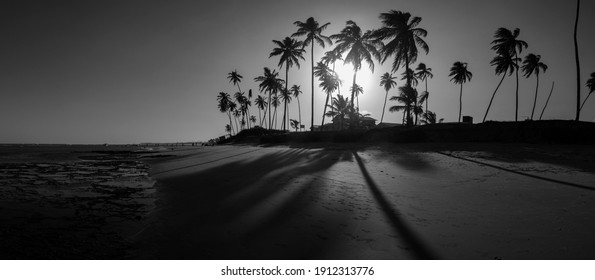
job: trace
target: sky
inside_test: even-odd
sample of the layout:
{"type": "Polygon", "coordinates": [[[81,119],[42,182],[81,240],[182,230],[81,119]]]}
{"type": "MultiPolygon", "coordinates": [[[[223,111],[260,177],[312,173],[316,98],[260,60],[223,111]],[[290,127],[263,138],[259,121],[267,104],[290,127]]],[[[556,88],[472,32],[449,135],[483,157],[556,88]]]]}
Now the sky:
{"type": "MultiPolygon", "coordinates": [[[[324,35],[338,34],[348,20],[354,20],[364,31],[381,27],[379,14],[393,10],[405,11],[422,18],[420,26],[428,31],[429,54],[421,53],[412,68],[422,61],[433,70],[434,78],[428,81],[429,109],[446,122],[458,121],[460,87],[449,81],[449,69],[455,61],[467,62],[474,78],[463,86],[463,115],[472,116],[476,122],[481,121],[490,98],[499,81],[490,62],[495,55],[490,45],[497,27],[520,28],[520,37],[530,46],[520,54],[538,53],[549,68],[541,74],[536,114],[540,113],[554,81],[555,87],[543,119],[573,119],[575,115],[576,89],[573,36],[575,1],[551,0],[512,0],[490,1],[454,0],[282,1],[165,1],[107,0],[61,1],[4,0],[0,4],[0,32],[3,41],[0,47],[0,143],[58,143],[81,144],[202,141],[224,135],[228,115],[218,112],[216,95],[220,92],[236,93],[237,88],[226,79],[229,72],[236,70],[244,77],[241,83],[242,90],[259,93],[255,77],[262,75],[264,67],[276,69],[285,80],[285,70],[278,67],[278,57],[268,58],[274,46],[272,40],[281,40],[297,31],[294,22],[313,17],[321,24],[331,22],[324,35]]],[[[373,74],[365,63],[356,80],[365,89],[359,100],[361,110],[380,120],[385,92],[379,85],[380,75],[391,70],[392,61],[390,57],[383,65],[376,61],[373,74]]],[[[581,61],[581,90],[583,97],[588,93],[584,84],[595,68],[595,38],[588,28],[595,25],[595,19],[587,11],[595,10],[595,1],[582,1],[579,28],[579,49],[581,61]]],[[[515,76],[506,77],[496,96],[487,120],[514,121],[515,76]]],[[[308,128],[310,121],[310,48],[300,66],[289,70],[289,84],[301,86],[303,94],[300,98],[302,121],[308,128]]],[[[521,78],[519,82],[519,120],[530,117],[536,85],[535,77],[521,78]]],[[[338,71],[343,82],[342,93],[347,95],[353,74],[351,66],[338,64],[338,71]]],[[[315,86],[315,123],[320,124],[326,94],[315,86]]],[[[582,121],[595,121],[595,97],[586,103],[581,116],[582,121]]],[[[384,122],[401,122],[402,114],[388,112],[388,107],[398,104],[389,100],[384,122]]],[[[333,47],[314,46],[315,62],[333,47]]],[[[289,106],[290,119],[298,119],[298,104],[294,101],[289,106]]],[[[254,107],[251,111],[258,119],[258,111],[254,107]]],[[[398,95],[393,89],[388,96],[398,95]]],[[[426,90],[421,84],[418,91],[426,90]]]]}

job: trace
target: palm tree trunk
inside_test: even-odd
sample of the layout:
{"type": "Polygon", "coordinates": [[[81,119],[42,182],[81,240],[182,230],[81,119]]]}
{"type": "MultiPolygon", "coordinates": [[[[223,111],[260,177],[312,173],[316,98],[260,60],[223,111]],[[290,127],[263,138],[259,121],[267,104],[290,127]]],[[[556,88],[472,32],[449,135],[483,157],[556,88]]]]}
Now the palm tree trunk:
{"type": "Polygon", "coordinates": [[[387,100],[388,92],[389,92],[387,89],[385,96],[384,104],[383,107],[381,119],[380,123],[382,123],[383,122],[383,118],[385,111],[386,104],[387,100]]]}
{"type": "Polygon", "coordinates": [[[538,93],[539,81],[539,76],[536,72],[536,77],[537,81],[536,86],[536,90],[535,94],[534,103],[531,115],[531,120],[533,120],[533,117],[536,105],[537,97],[538,93]]]}
{"type": "Polygon", "coordinates": [[[462,108],[462,93],[463,83],[461,83],[460,90],[460,101],[459,116],[459,123],[461,122],[462,108]]]}
{"type": "Polygon", "coordinates": [[[263,126],[263,124],[266,124],[267,111],[268,111],[267,107],[264,108],[264,113],[263,120],[261,122],[261,126],[263,126]]]}
{"type": "Polygon", "coordinates": [[[298,102],[299,119],[299,123],[300,121],[299,126],[300,132],[302,131],[301,126],[302,126],[301,115],[301,107],[299,99],[299,96],[296,96],[296,98],[298,102]]]}
{"type": "Polygon", "coordinates": [[[494,92],[491,98],[485,114],[482,122],[485,122],[486,119],[493,100],[497,91],[501,85],[503,81],[506,76],[506,73],[503,73],[502,76],[502,78],[494,92]]]}
{"type": "MultiPolygon", "coordinates": [[[[519,95],[518,97],[519,82],[518,67],[515,72],[516,76],[516,89],[515,94],[516,98],[515,107],[515,122],[518,122],[518,111],[519,95]]],[[[518,54],[515,53],[515,57],[517,60],[515,61],[518,61],[518,54]]]]}
{"type": "Polygon", "coordinates": [[[428,111],[429,95],[427,81],[427,77],[425,77],[425,81],[426,93],[427,97],[426,95],[426,108],[425,112],[429,112],[428,111]]]}
{"type": "Polygon", "coordinates": [[[325,104],[325,106],[323,112],[321,126],[321,131],[323,131],[324,124],[326,112],[327,107],[329,99],[329,94],[327,93],[325,104]]]}
{"type": "Polygon", "coordinates": [[[311,131],[313,130],[314,126],[314,68],[313,70],[314,66],[314,40],[312,40],[311,45],[312,45],[311,48],[311,131]]]}
{"type": "Polygon", "coordinates": [[[227,113],[229,118],[231,131],[233,134],[233,125],[230,112],[228,110],[227,113]]]}
{"type": "Polygon", "coordinates": [[[418,121],[417,106],[418,108],[418,97],[416,94],[415,99],[414,105],[413,112],[415,116],[415,119],[414,124],[417,125],[418,121]]]}
{"type": "Polygon", "coordinates": [[[549,102],[551,96],[553,92],[554,87],[554,83],[556,82],[552,82],[552,86],[549,94],[543,109],[540,115],[539,120],[541,120],[544,112],[549,102]]]}
{"type": "MultiPolygon", "coordinates": [[[[286,128],[286,123],[287,105],[287,100],[288,99],[284,98],[284,110],[282,130],[285,130],[286,128]]],[[[288,70],[289,68],[287,62],[286,64],[286,72],[285,89],[285,93],[283,93],[287,95],[289,94],[287,90],[288,90],[288,70]]]]}
{"type": "Polygon", "coordinates": [[[579,106],[581,97],[580,88],[581,84],[580,83],[580,69],[579,54],[577,37],[580,6],[580,0],[577,0],[577,6],[575,23],[574,30],[574,44],[575,54],[577,82],[576,85],[577,97],[576,110],[576,114],[575,121],[579,121],[580,119],[580,113],[581,107],[579,106]]]}
{"type": "Polygon", "coordinates": [[[354,69],[353,83],[352,87],[351,98],[351,103],[350,118],[350,122],[349,126],[350,128],[354,128],[354,121],[355,117],[354,112],[354,100],[356,87],[356,83],[357,71],[358,70],[354,69]]]}
{"type": "Polygon", "coordinates": [[[271,112],[270,114],[271,110],[271,101],[272,103],[271,94],[272,94],[270,90],[268,90],[269,92],[269,97],[268,110],[269,114],[268,121],[268,128],[270,131],[271,127],[271,112]]]}
{"type": "MultiPolygon", "coordinates": [[[[407,75],[409,68],[408,69],[409,61],[408,55],[405,55],[405,70],[407,81],[407,86],[410,87],[411,87],[411,82],[410,77],[411,76],[407,75]]],[[[411,125],[410,121],[411,119],[411,111],[409,107],[407,110],[407,125],[411,125]]],[[[411,105],[407,106],[410,107],[410,106],[411,105]]],[[[407,53],[406,51],[405,53],[407,53]]]]}
{"type": "Polygon", "coordinates": [[[259,114],[259,123],[261,127],[262,125],[262,123],[261,110],[262,109],[258,108],[259,114]]]}
{"type": "Polygon", "coordinates": [[[587,96],[584,100],[581,106],[580,105],[580,109],[581,111],[583,107],[588,99],[590,95],[587,95],[587,96]]]}

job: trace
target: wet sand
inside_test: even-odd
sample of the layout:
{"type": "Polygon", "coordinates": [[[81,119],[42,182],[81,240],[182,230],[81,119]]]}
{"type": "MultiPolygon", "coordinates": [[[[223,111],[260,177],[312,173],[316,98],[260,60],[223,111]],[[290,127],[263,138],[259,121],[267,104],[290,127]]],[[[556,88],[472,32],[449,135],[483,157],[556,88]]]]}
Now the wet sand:
{"type": "Polygon", "coordinates": [[[595,259],[595,150],[594,146],[556,145],[435,143],[431,144],[381,144],[377,145],[327,144],[296,146],[274,146],[159,147],[149,148],[128,146],[116,147],[0,147],[0,256],[4,259],[457,259],[595,259]]]}
{"type": "Polygon", "coordinates": [[[157,208],[149,217],[147,226],[134,236],[134,258],[149,259],[595,259],[595,191],[595,149],[591,146],[549,146],[510,144],[415,144],[368,146],[330,144],[319,148],[308,146],[282,147],[220,146],[182,152],[171,158],[151,162],[150,173],[157,182],[157,208]]]}

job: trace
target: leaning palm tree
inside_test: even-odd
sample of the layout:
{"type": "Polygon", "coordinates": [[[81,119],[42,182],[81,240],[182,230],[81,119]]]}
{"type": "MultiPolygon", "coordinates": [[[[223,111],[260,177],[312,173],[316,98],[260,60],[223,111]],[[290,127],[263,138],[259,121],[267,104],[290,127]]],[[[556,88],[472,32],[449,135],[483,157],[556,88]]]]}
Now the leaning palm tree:
{"type": "MultiPolygon", "coordinates": [[[[357,71],[361,69],[362,61],[364,61],[368,64],[371,71],[374,72],[374,64],[373,57],[380,61],[380,53],[378,49],[382,47],[382,43],[373,37],[371,31],[362,32],[361,28],[354,22],[350,20],[346,22],[346,27],[342,29],[340,33],[331,36],[332,40],[336,40],[337,45],[334,50],[337,52],[342,54],[347,52],[347,55],[345,56],[344,63],[350,63],[353,65],[354,73],[352,85],[356,85],[356,81],[357,71]]],[[[354,99],[356,87],[352,86],[351,99],[351,107],[354,108],[354,99]]]]}
{"type": "Polygon", "coordinates": [[[230,103],[232,103],[231,98],[229,94],[224,92],[219,92],[218,96],[217,97],[219,110],[223,113],[227,113],[229,118],[230,126],[232,128],[231,133],[233,133],[233,127],[230,110],[230,103]]]}
{"type": "Polygon", "coordinates": [[[595,90],[595,72],[594,72],[590,74],[592,75],[591,76],[589,80],[587,80],[586,87],[588,88],[589,92],[587,96],[584,100],[582,104],[579,109],[582,110],[583,107],[590,96],[595,90]]]}
{"type": "Polygon", "coordinates": [[[355,93],[356,102],[357,104],[356,111],[359,112],[359,95],[363,94],[364,90],[363,87],[357,84],[355,84],[350,88],[350,92],[351,91],[355,93]]]}
{"type": "Polygon", "coordinates": [[[396,77],[394,77],[388,72],[387,72],[381,76],[380,85],[382,88],[383,86],[386,92],[382,112],[382,114],[380,122],[381,124],[383,121],[383,116],[384,116],[387,99],[388,94],[390,90],[391,89],[397,85],[397,82],[395,81],[396,77]]]}
{"type": "Polygon", "coordinates": [[[460,61],[454,63],[450,70],[450,72],[449,77],[453,77],[450,79],[456,84],[460,84],[460,99],[459,118],[459,122],[461,122],[462,106],[462,92],[463,84],[471,80],[472,76],[471,72],[467,70],[467,63],[461,62],[458,62],[460,61]]]}
{"type": "Polygon", "coordinates": [[[270,109],[272,98],[272,94],[276,95],[278,91],[280,86],[283,82],[283,80],[278,78],[278,73],[274,70],[271,71],[269,68],[265,67],[264,70],[264,75],[256,77],[253,81],[260,82],[259,87],[260,92],[267,91],[269,96],[268,99],[268,112],[269,116],[268,129],[271,129],[271,107],[270,109]]]}
{"type": "Polygon", "coordinates": [[[417,69],[416,67],[417,72],[415,72],[415,76],[422,81],[425,82],[425,90],[420,97],[420,102],[425,102],[425,106],[426,106],[425,110],[427,113],[428,109],[428,99],[429,95],[428,86],[428,78],[433,78],[432,69],[427,67],[425,63],[419,63],[417,69]]]}
{"type": "MultiPolygon", "coordinates": [[[[282,41],[272,40],[278,46],[270,53],[269,58],[276,56],[280,56],[279,64],[277,65],[281,68],[285,64],[286,79],[285,77],[285,92],[289,93],[288,88],[288,76],[289,68],[295,64],[300,69],[299,59],[305,60],[303,56],[305,50],[301,48],[302,42],[296,40],[289,37],[287,37],[282,41]]],[[[287,100],[289,99],[284,99],[284,110],[282,130],[286,130],[286,122],[287,100]]]]}
{"type": "Polygon", "coordinates": [[[389,109],[390,112],[396,112],[403,111],[403,122],[410,126],[413,125],[413,119],[411,116],[412,113],[416,115],[420,114],[422,111],[421,106],[416,106],[416,102],[418,98],[418,94],[417,90],[409,85],[404,85],[406,86],[399,87],[399,96],[393,96],[389,99],[392,101],[397,101],[403,105],[399,105],[391,106],[389,109]]]}
{"type": "MultiPolygon", "coordinates": [[[[520,29],[517,28],[512,31],[501,27],[496,31],[494,37],[496,38],[492,42],[492,50],[495,50],[498,54],[503,55],[507,54],[515,58],[513,59],[518,59],[518,55],[522,52],[523,48],[527,48],[528,44],[524,41],[517,39],[520,33],[520,29]]],[[[516,89],[515,94],[516,98],[515,105],[515,121],[518,121],[518,89],[519,85],[518,78],[518,67],[515,71],[516,75],[516,89]]]]}
{"type": "Polygon", "coordinates": [[[264,110],[265,110],[265,119],[266,117],[266,107],[268,104],[264,98],[260,95],[258,95],[255,100],[255,103],[259,111],[259,123],[262,128],[262,124],[263,120],[261,116],[261,111],[264,110]]]}
{"type": "Polygon", "coordinates": [[[535,112],[536,103],[538,94],[539,82],[539,74],[542,69],[544,73],[548,69],[547,65],[540,61],[541,56],[530,53],[526,56],[522,66],[522,70],[524,74],[524,77],[528,78],[534,73],[536,77],[536,89],[535,93],[534,102],[531,115],[531,120],[533,120],[534,110],[535,112]]]}
{"type": "Polygon", "coordinates": [[[299,28],[291,37],[305,37],[302,45],[304,48],[311,44],[311,65],[312,69],[311,80],[311,102],[312,100],[311,109],[311,127],[315,126],[314,125],[314,68],[314,42],[318,43],[322,48],[325,48],[325,44],[331,45],[332,43],[329,37],[322,35],[322,32],[331,24],[328,23],[321,25],[312,17],[309,17],[305,22],[297,21],[293,23],[299,28]]]}
{"type": "Polygon", "coordinates": [[[341,81],[336,73],[331,73],[331,74],[324,76],[320,84],[322,88],[326,93],[326,97],[325,106],[322,118],[321,126],[321,130],[323,130],[326,113],[326,110],[329,104],[329,98],[331,98],[333,92],[339,88],[341,84],[341,81]]]}
{"type": "Polygon", "coordinates": [[[345,116],[351,114],[352,110],[351,110],[349,98],[345,98],[341,95],[337,95],[337,97],[333,97],[330,107],[332,111],[326,112],[326,116],[332,117],[334,120],[338,119],[339,123],[339,127],[342,131],[343,127],[345,116]]]}
{"type": "Polygon", "coordinates": [[[509,53],[499,54],[493,58],[490,64],[496,67],[495,71],[496,75],[502,75],[502,78],[494,91],[487,108],[482,122],[485,122],[490,109],[494,98],[497,91],[501,85],[504,79],[508,75],[509,76],[513,74],[519,68],[520,58],[513,58],[509,53]]]}
{"type": "Polygon", "coordinates": [[[296,99],[298,103],[298,110],[299,116],[300,130],[301,132],[301,107],[299,99],[299,95],[303,92],[300,90],[300,86],[296,85],[293,85],[290,91],[296,99]]]}
{"type": "MultiPolygon", "coordinates": [[[[417,27],[421,21],[421,17],[415,17],[411,18],[411,13],[392,10],[379,16],[384,26],[374,32],[374,35],[381,40],[388,40],[382,49],[383,58],[382,63],[389,57],[394,55],[395,57],[392,67],[392,71],[395,72],[402,66],[409,70],[409,65],[417,60],[418,54],[418,46],[428,54],[429,48],[427,44],[423,39],[428,35],[425,29],[417,27]]],[[[407,79],[407,85],[412,85],[411,79],[407,79]]]]}

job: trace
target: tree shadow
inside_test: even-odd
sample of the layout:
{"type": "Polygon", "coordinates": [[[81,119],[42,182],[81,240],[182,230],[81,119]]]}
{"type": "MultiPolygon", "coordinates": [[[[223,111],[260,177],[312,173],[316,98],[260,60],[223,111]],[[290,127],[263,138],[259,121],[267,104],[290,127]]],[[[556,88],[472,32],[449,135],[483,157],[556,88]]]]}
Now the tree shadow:
{"type": "MultiPolygon", "coordinates": [[[[143,258],[172,259],[260,259],[273,257],[287,259],[316,258],[323,249],[324,244],[308,242],[297,232],[286,237],[288,248],[277,247],[273,244],[267,244],[266,237],[270,229],[275,228],[302,212],[307,205],[305,201],[311,190],[320,187],[312,176],[304,176],[324,172],[339,161],[346,160],[346,151],[333,151],[297,149],[289,149],[268,154],[251,159],[239,160],[197,172],[179,173],[163,177],[159,183],[158,193],[160,206],[153,216],[153,224],[144,233],[140,234],[136,243],[139,249],[138,257],[143,258]],[[238,225],[249,223],[243,219],[246,213],[267,209],[266,215],[259,216],[259,223],[238,229],[238,225]],[[274,212],[268,211],[268,205],[278,195],[287,197],[274,212]],[[288,195],[284,193],[291,182],[300,179],[300,183],[292,187],[293,192],[288,195]]],[[[188,166],[170,170],[179,170],[193,166],[188,166]]]]}
{"type": "Polygon", "coordinates": [[[363,176],[371,191],[374,197],[384,212],[384,215],[391,221],[394,230],[397,235],[402,237],[406,244],[410,246],[415,257],[421,259],[437,259],[436,255],[417,235],[406,223],[401,217],[401,215],[398,210],[394,208],[390,202],[385,197],[380,189],[376,184],[365,167],[364,163],[356,151],[352,151],[353,155],[361,171],[363,176]]]}

